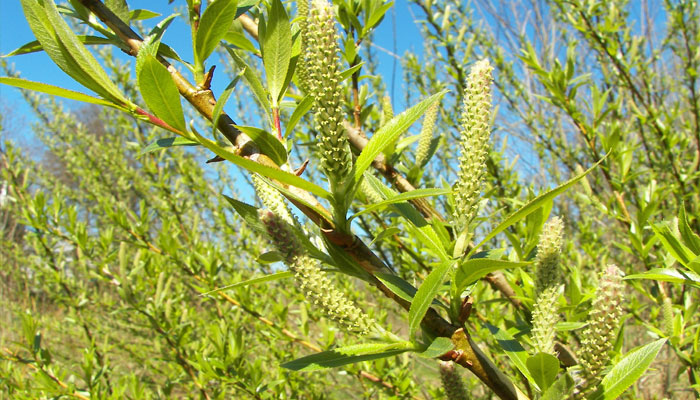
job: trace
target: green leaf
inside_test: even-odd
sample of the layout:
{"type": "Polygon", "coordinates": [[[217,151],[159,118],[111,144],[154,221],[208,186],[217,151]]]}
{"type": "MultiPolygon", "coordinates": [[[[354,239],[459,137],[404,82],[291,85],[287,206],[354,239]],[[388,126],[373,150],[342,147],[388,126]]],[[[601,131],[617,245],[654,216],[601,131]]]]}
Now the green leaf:
{"type": "Polygon", "coordinates": [[[79,83],[113,103],[125,105],[132,105],[111,80],[92,55],[79,40],[60,15],[53,0],[45,0],[42,5],[34,0],[21,0],[24,12],[31,29],[43,48],[56,65],[79,83]]]}
{"type": "Polygon", "coordinates": [[[521,373],[539,389],[539,387],[527,368],[527,361],[528,355],[526,351],[516,339],[507,332],[490,324],[486,323],[486,326],[492,334],[506,354],[521,373]]]}
{"type": "MultiPolygon", "coordinates": [[[[696,257],[691,250],[682,243],[672,230],[669,223],[663,221],[663,223],[652,224],[652,228],[664,247],[678,262],[687,268],[689,268],[690,262],[696,257]]],[[[694,272],[700,275],[700,270],[694,272]]]]}
{"type": "Polygon", "coordinates": [[[313,371],[328,368],[333,368],[349,364],[363,361],[367,361],[394,356],[410,350],[410,346],[400,342],[400,344],[366,344],[352,345],[318,353],[304,357],[282,364],[282,367],[296,371],[313,371]]]}
{"type": "Polygon", "coordinates": [[[425,358],[435,358],[441,356],[446,353],[454,349],[455,345],[450,338],[444,337],[436,337],[430,344],[426,349],[417,353],[418,356],[425,358]]]}
{"type": "MultiPolygon", "coordinates": [[[[7,57],[32,53],[42,51],[44,50],[42,46],[39,41],[32,41],[14,50],[3,57],[7,57]]],[[[109,39],[101,37],[88,35],[77,35],[78,40],[82,43],[86,45],[92,45],[113,44],[113,42],[109,39]]]]}
{"type": "Polygon", "coordinates": [[[345,70],[340,73],[341,81],[343,81],[347,79],[364,65],[364,61],[359,63],[345,70]]]}
{"type": "Polygon", "coordinates": [[[279,169],[260,164],[237,155],[209,139],[202,136],[197,132],[193,130],[192,133],[196,136],[200,143],[219,156],[229,161],[238,166],[248,170],[276,180],[283,183],[303,189],[325,199],[330,199],[331,195],[328,191],[313,183],[305,180],[295,175],[279,169]]]}
{"type": "MultiPolygon", "coordinates": [[[[259,104],[263,107],[269,120],[269,116],[271,115],[271,108],[267,94],[259,78],[255,72],[255,69],[250,68],[240,56],[236,52],[236,51],[229,46],[225,46],[226,49],[235,62],[239,69],[245,69],[243,76],[257,100],[259,104]]],[[[272,127],[271,120],[270,123],[272,127]]]]}
{"type": "Polygon", "coordinates": [[[597,391],[591,398],[594,400],[604,399],[609,400],[617,399],[623,392],[641,377],[655,358],[665,343],[667,339],[660,339],[632,350],[626,354],[624,358],[613,367],[600,384],[601,390],[597,391]]]}
{"type": "Polygon", "coordinates": [[[553,400],[570,399],[569,395],[574,386],[574,381],[568,373],[564,373],[558,378],[554,384],[547,389],[540,399],[541,400],[553,400]]]}
{"type": "Polygon", "coordinates": [[[244,33],[237,31],[233,30],[229,30],[223,39],[230,44],[238,48],[255,54],[259,54],[259,50],[255,46],[245,35],[244,33]]]}
{"type": "Polygon", "coordinates": [[[224,197],[231,205],[235,210],[243,219],[250,228],[258,232],[262,233],[266,233],[266,228],[259,219],[258,208],[248,204],[239,201],[235,199],[225,195],[223,195],[224,197]]]}
{"type": "Polygon", "coordinates": [[[114,103],[98,98],[81,93],[66,89],[42,83],[25,80],[20,78],[8,77],[0,77],[0,83],[23,89],[27,89],[78,101],[122,109],[124,108],[114,103]]]}
{"type": "Polygon", "coordinates": [[[400,233],[401,231],[399,228],[395,227],[391,227],[381,232],[370,242],[368,246],[370,246],[376,242],[380,242],[384,239],[386,238],[400,233]]]}
{"type": "MultiPolygon", "coordinates": [[[[409,302],[412,302],[417,290],[415,287],[400,277],[399,276],[387,273],[376,273],[375,276],[389,289],[400,298],[409,302]]],[[[433,305],[445,308],[447,307],[445,305],[436,299],[434,299],[432,303],[433,305]]]]}
{"type": "Polygon", "coordinates": [[[281,262],[285,261],[283,256],[280,252],[274,251],[270,251],[262,254],[255,260],[259,263],[266,264],[271,264],[277,262],[281,262]]]}
{"type": "MultiPolygon", "coordinates": [[[[391,205],[394,209],[410,223],[407,230],[423,244],[429,247],[441,260],[445,260],[449,258],[444,247],[443,242],[433,228],[411,204],[403,203],[396,203],[391,205]]],[[[378,179],[369,173],[365,173],[364,178],[368,184],[378,192],[382,194],[384,198],[391,198],[398,195],[398,193],[385,185],[378,179]]]]}
{"type": "Polygon", "coordinates": [[[608,157],[608,154],[587,170],[571,179],[563,184],[536,197],[519,209],[511,214],[470,251],[469,255],[473,254],[477,249],[510,226],[516,223],[546,204],[551,200],[568,189],[579,181],[594,169],[608,157]]]}
{"type": "Polygon", "coordinates": [[[144,9],[135,9],[130,11],[130,20],[144,20],[160,16],[161,14],[148,10],[144,9]]]}
{"type": "Polygon", "coordinates": [[[350,220],[358,216],[366,214],[385,207],[392,204],[404,202],[414,199],[447,194],[451,193],[451,189],[433,188],[428,188],[424,189],[418,189],[402,193],[387,199],[378,203],[373,204],[361,211],[356,213],[350,217],[350,220]]]}
{"type": "Polygon", "coordinates": [[[356,160],[355,169],[355,182],[359,182],[365,171],[371,164],[377,155],[383,151],[386,147],[392,143],[417,120],[423,115],[430,105],[439,100],[449,91],[445,90],[431,96],[400,114],[396,116],[378,130],[369,141],[356,160]]]}
{"type": "Polygon", "coordinates": [[[411,304],[409,311],[409,333],[412,338],[418,329],[422,320],[431,304],[441,287],[447,275],[455,264],[455,260],[446,260],[431,271],[419,288],[411,304]]]}
{"type": "Polygon", "coordinates": [[[681,207],[678,219],[679,219],[679,229],[681,236],[682,240],[687,247],[696,255],[700,255],[700,236],[691,230],[687,216],[684,203],[681,207]]]}
{"type": "Polygon", "coordinates": [[[670,282],[678,284],[686,284],[698,287],[700,287],[700,276],[691,271],[683,271],[671,268],[655,268],[639,274],[632,274],[624,277],[625,280],[638,279],[644,279],[661,281],[670,282]]]}
{"type": "Polygon", "coordinates": [[[483,258],[473,258],[468,260],[467,260],[460,265],[455,276],[455,284],[460,291],[467,286],[477,280],[491,272],[503,269],[524,267],[533,263],[530,261],[514,261],[483,258]]]}
{"type": "Polygon", "coordinates": [[[224,90],[221,94],[219,98],[216,102],[214,109],[212,113],[212,124],[214,132],[215,133],[218,127],[218,121],[222,111],[230,96],[233,90],[239,81],[241,76],[245,73],[245,69],[242,69],[237,75],[229,84],[224,90]]]}
{"type": "Polygon", "coordinates": [[[394,2],[387,2],[378,8],[372,11],[368,18],[366,23],[362,30],[362,36],[364,36],[381,21],[387,11],[393,6],[394,2]]]}
{"type": "Polygon", "coordinates": [[[173,137],[169,138],[165,138],[159,139],[151,143],[140,151],[137,156],[138,159],[145,154],[155,151],[171,147],[182,146],[195,146],[199,145],[199,143],[190,139],[182,137],[173,137]]]}
{"type": "Polygon", "coordinates": [[[272,101],[272,106],[276,108],[286,89],[284,85],[290,64],[291,53],[292,49],[292,34],[288,16],[284,7],[280,0],[272,0],[270,6],[268,20],[266,24],[259,26],[264,28],[264,35],[261,35],[260,41],[268,88],[272,101]]]}
{"type": "Polygon", "coordinates": [[[537,385],[543,390],[549,388],[556,379],[559,371],[559,360],[551,354],[545,353],[537,353],[536,355],[529,357],[526,361],[526,365],[537,385]]]}
{"type": "Polygon", "coordinates": [[[178,90],[167,69],[153,55],[145,55],[141,64],[140,72],[137,77],[137,80],[141,94],[148,108],[159,118],[176,130],[186,135],[187,130],[183,111],[178,90]]]}
{"type": "Polygon", "coordinates": [[[130,23],[129,22],[130,14],[126,0],[105,0],[104,3],[108,8],[126,24],[130,23]]]}
{"type": "Polygon", "coordinates": [[[218,0],[209,4],[202,15],[195,37],[195,64],[203,63],[211,54],[228,31],[236,15],[237,9],[237,0],[218,0]]]}
{"type": "Polygon", "coordinates": [[[204,296],[223,291],[255,284],[283,279],[288,278],[293,276],[293,274],[290,270],[281,272],[270,274],[260,277],[249,279],[248,280],[225,286],[209,291],[200,294],[200,296],[204,296]]]}
{"type": "Polygon", "coordinates": [[[295,127],[304,115],[310,110],[313,105],[314,101],[313,97],[307,94],[298,104],[286,125],[284,136],[285,138],[289,136],[295,127]]]}
{"type": "Polygon", "coordinates": [[[157,57],[158,50],[161,50],[161,39],[165,31],[178,14],[172,14],[159,22],[150,32],[143,42],[139,49],[139,52],[137,56],[135,68],[136,74],[138,76],[141,70],[143,63],[147,56],[157,57]]]}
{"type": "Polygon", "coordinates": [[[235,127],[250,137],[255,143],[264,155],[265,154],[268,156],[278,165],[283,165],[287,159],[287,152],[283,144],[272,134],[262,129],[254,127],[236,125],[235,127]]]}

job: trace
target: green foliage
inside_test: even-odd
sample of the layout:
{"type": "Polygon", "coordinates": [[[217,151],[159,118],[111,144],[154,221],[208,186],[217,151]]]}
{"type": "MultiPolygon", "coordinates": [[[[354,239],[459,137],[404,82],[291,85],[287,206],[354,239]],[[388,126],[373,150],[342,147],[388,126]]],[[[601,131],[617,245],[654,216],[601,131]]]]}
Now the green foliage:
{"type": "Polygon", "coordinates": [[[700,394],[699,308],[700,268],[700,129],[698,125],[699,9],[695,1],[665,1],[661,15],[647,19],[645,31],[633,26],[635,4],[622,1],[515,2],[510,9],[436,0],[413,0],[425,41],[422,54],[404,54],[405,82],[405,111],[395,114],[376,63],[375,30],[394,3],[378,0],[296,3],[220,0],[186,2],[194,60],[188,64],[160,39],[177,14],[150,22],[160,15],[148,10],[129,10],[126,2],[74,0],[58,7],[54,0],[21,0],[34,39],[7,56],[45,52],[55,64],[96,97],[20,78],[4,63],[0,83],[21,89],[38,122],[33,129],[45,153],[33,152],[8,140],[0,148],[0,242],[3,330],[0,334],[0,391],[12,398],[74,397],[79,398],[441,398],[469,393],[475,398],[532,399],[673,397],[682,391],[700,394]],[[537,241],[552,212],[565,220],[560,261],[563,279],[547,289],[546,319],[534,303],[544,287],[532,265],[552,251],[537,241]],[[216,52],[229,83],[221,94],[210,91],[216,52]],[[30,90],[91,104],[72,112],[30,90]],[[598,283],[599,265],[621,264],[627,277],[605,277],[598,283]],[[115,48],[135,58],[135,72],[111,52],[115,48]],[[532,7],[541,22],[535,27],[520,17],[532,7]],[[546,346],[536,337],[548,320],[546,346]],[[457,372],[471,371],[464,383],[457,372]],[[668,31],[653,27],[663,19],[668,31]],[[467,74],[476,59],[476,76],[467,74]],[[618,330],[619,315],[629,315],[618,330]],[[485,14],[488,28],[475,15],[485,14]],[[654,361],[663,351],[665,364],[654,361]]]}

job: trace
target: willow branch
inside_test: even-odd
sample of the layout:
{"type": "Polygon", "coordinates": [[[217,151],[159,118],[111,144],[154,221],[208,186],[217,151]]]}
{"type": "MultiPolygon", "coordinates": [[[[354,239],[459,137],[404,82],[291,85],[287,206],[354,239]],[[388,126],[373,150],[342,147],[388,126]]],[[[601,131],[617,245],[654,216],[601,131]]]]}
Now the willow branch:
{"type": "MultiPolygon", "coordinates": [[[[290,188],[294,193],[324,212],[319,213],[314,209],[294,199],[288,199],[293,203],[316,224],[321,228],[321,232],[328,240],[348,253],[370,276],[369,282],[377,287],[382,293],[396,302],[406,310],[410,309],[410,302],[400,298],[373,275],[380,271],[389,273],[390,269],[356,236],[336,230],[329,216],[330,215],[312,195],[297,188],[290,188]]],[[[172,65],[163,58],[158,59],[167,68],[180,94],[203,116],[211,121],[216,101],[211,90],[195,87],[172,65]]],[[[99,0],[77,0],[92,12],[129,46],[129,55],[136,56],[143,41],[141,37],[136,33],[99,0]]],[[[221,113],[217,127],[226,138],[237,147],[237,154],[256,162],[273,168],[280,169],[268,156],[260,152],[250,138],[234,127],[235,123],[226,113],[221,113]]],[[[518,399],[517,391],[507,378],[489,373],[495,365],[485,357],[476,357],[463,365],[473,373],[503,399],[518,399]]],[[[435,335],[443,337],[452,337],[456,328],[441,316],[431,307],[426,314],[421,324],[425,329],[435,335]]],[[[477,346],[470,341],[466,345],[471,353],[481,353],[477,346]]]]}

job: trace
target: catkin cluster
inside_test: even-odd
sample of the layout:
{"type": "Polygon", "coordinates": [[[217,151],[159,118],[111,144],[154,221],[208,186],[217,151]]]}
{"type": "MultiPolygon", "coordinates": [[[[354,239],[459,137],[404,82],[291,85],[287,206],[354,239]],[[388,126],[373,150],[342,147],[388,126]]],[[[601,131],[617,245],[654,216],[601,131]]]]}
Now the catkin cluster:
{"type": "Polygon", "coordinates": [[[621,305],[624,297],[622,279],[622,273],[616,265],[609,265],[602,274],[588,319],[588,324],[582,334],[581,348],[579,356],[583,379],[577,387],[577,398],[584,398],[592,391],[601,379],[600,375],[609,361],[609,353],[613,346],[623,311],[621,305]]]}
{"type": "Polygon", "coordinates": [[[491,94],[492,68],[487,60],[481,60],[472,67],[465,90],[462,113],[460,120],[461,132],[461,143],[460,166],[458,174],[458,179],[453,189],[455,203],[454,214],[454,221],[458,230],[463,231],[476,214],[478,207],[478,202],[488,153],[489,135],[489,125],[491,113],[491,94]]]}
{"type": "Polygon", "coordinates": [[[415,164],[421,168],[427,161],[436,121],[439,108],[439,102],[436,102],[430,106],[426,112],[419,137],[419,142],[417,147],[415,164]]]}
{"type": "Polygon", "coordinates": [[[287,265],[294,274],[297,285],[308,299],[322,308],[327,316],[338,323],[346,329],[361,334],[367,334],[374,322],[365,314],[336,287],[319,267],[317,262],[306,254],[301,244],[288,224],[280,217],[268,210],[260,210],[260,217],[272,241],[283,256],[287,265]]]}
{"type": "Polygon", "coordinates": [[[453,362],[440,361],[440,375],[447,400],[467,400],[468,398],[467,392],[460,377],[456,371],[453,362]]]}
{"type": "Polygon", "coordinates": [[[559,266],[559,262],[562,245],[563,222],[560,217],[555,217],[544,225],[539,241],[536,259],[537,274],[535,291],[536,299],[532,314],[532,337],[533,345],[536,351],[556,355],[554,351],[554,341],[556,334],[555,326],[559,319],[557,307],[557,301],[561,284],[561,274],[559,266]]]}
{"type": "Polygon", "coordinates": [[[298,226],[298,223],[289,209],[289,208],[282,195],[273,187],[256,174],[252,174],[252,179],[256,194],[258,195],[265,207],[269,209],[273,213],[289,224],[294,226],[298,226]]]}
{"type": "Polygon", "coordinates": [[[352,155],[343,125],[344,116],[342,106],[344,93],[340,85],[341,80],[338,68],[338,49],[334,15],[332,7],[327,0],[312,0],[310,13],[302,27],[305,51],[304,56],[305,71],[301,77],[305,81],[304,85],[308,92],[314,99],[315,120],[319,134],[321,156],[321,166],[329,180],[332,192],[337,195],[340,188],[344,187],[352,169],[352,155]]]}

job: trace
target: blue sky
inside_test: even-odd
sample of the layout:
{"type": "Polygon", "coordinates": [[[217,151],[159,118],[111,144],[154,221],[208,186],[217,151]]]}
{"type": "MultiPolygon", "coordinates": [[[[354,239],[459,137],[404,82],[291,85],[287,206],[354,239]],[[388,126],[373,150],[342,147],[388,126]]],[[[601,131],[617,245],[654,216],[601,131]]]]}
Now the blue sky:
{"type": "MultiPolygon", "coordinates": [[[[413,13],[420,16],[420,12],[415,10],[412,14],[406,1],[398,0],[393,10],[390,10],[376,32],[376,43],[383,48],[402,56],[407,49],[420,53],[422,40],[420,36],[418,25],[414,21],[413,13]],[[394,49],[392,21],[400,21],[396,28],[396,40],[394,49]],[[395,19],[391,14],[395,11],[395,19]]],[[[86,93],[91,93],[72,80],[51,61],[45,53],[30,54],[5,58],[25,79],[43,82],[86,93]]],[[[0,0],[0,54],[6,54],[26,43],[32,41],[34,37],[24,17],[20,2],[15,0],[0,0]]],[[[177,19],[168,29],[163,39],[186,59],[190,59],[189,30],[183,19],[177,19]]],[[[0,85],[0,102],[14,111],[26,122],[34,121],[29,107],[25,105],[18,90],[4,85],[0,85]]],[[[185,0],[176,0],[173,5],[168,5],[166,0],[128,0],[131,9],[145,8],[161,13],[165,16],[172,12],[172,6],[185,4],[185,0]]],[[[380,72],[385,78],[389,91],[395,58],[378,48],[377,53],[379,58],[380,72]]],[[[402,75],[400,62],[397,62],[395,78],[397,101],[402,100],[402,75]]],[[[220,93],[227,83],[224,74],[217,74],[213,83],[214,93],[220,93]]],[[[14,134],[21,136],[30,135],[30,130],[25,127],[14,134]]],[[[147,21],[147,26],[152,26],[163,17],[158,17],[147,21]]],[[[116,51],[117,56],[127,59],[126,54],[116,51]]],[[[401,109],[405,106],[397,102],[396,107],[401,109]]],[[[66,105],[71,106],[74,102],[66,101],[66,105]]]]}

